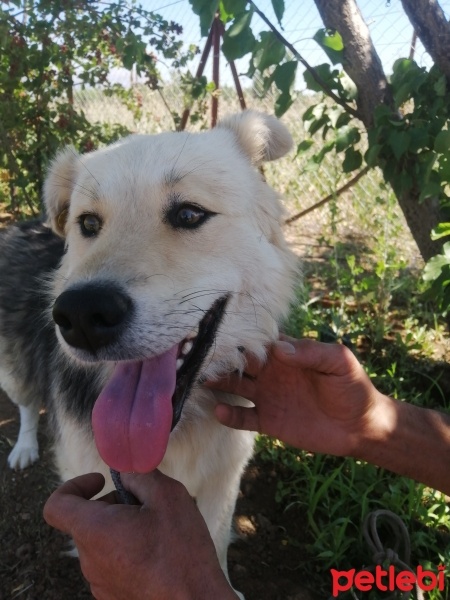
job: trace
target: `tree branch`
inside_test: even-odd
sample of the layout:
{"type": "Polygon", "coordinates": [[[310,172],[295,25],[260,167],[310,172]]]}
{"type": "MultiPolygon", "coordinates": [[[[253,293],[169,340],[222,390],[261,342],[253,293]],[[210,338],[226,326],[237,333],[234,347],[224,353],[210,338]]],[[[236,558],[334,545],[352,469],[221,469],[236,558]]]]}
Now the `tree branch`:
{"type": "Polygon", "coordinates": [[[341,195],[352,187],[366,174],[367,174],[371,167],[367,166],[360,170],[356,175],[340,188],[336,190],[318,202],[304,210],[286,219],[284,224],[289,225],[308,214],[314,210],[322,206],[333,199],[341,195]]]}

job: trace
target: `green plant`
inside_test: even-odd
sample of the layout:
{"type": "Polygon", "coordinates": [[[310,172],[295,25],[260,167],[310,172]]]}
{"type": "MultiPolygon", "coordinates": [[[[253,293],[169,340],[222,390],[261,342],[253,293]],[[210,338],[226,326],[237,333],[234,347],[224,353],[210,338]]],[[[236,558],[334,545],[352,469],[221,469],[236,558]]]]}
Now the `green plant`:
{"type": "MultiPolygon", "coordinates": [[[[447,316],[450,305],[450,242],[446,242],[443,246],[443,251],[429,260],[425,266],[423,275],[424,281],[429,282],[429,287],[427,291],[427,296],[433,298],[437,304],[441,312],[447,316]]],[[[439,229],[445,236],[450,235],[450,228],[447,223],[442,223],[439,229]]]]}
{"type": "MultiPolygon", "coordinates": [[[[307,549],[310,556],[310,563],[306,566],[309,584],[322,596],[330,592],[329,580],[324,576],[332,567],[339,570],[360,569],[373,565],[373,560],[362,536],[362,524],[368,513],[379,508],[389,509],[402,518],[410,534],[413,563],[436,570],[439,561],[447,565],[450,559],[450,509],[446,503],[444,495],[428,489],[405,478],[401,478],[383,470],[357,460],[328,457],[296,450],[261,436],[258,441],[258,452],[262,459],[283,467],[277,490],[277,500],[284,511],[306,512],[308,526],[307,539],[303,540],[288,538],[288,543],[307,549]]],[[[432,600],[444,600],[438,590],[429,595],[432,600]]],[[[450,577],[447,572],[447,580],[450,585],[450,577]]]]}
{"type": "MultiPolygon", "coordinates": [[[[397,115],[387,106],[379,106],[375,112],[374,125],[368,132],[367,142],[368,147],[364,154],[367,165],[381,167],[385,180],[390,182],[397,197],[402,197],[414,187],[419,204],[430,198],[440,204],[442,216],[446,217],[450,206],[450,118],[447,85],[444,75],[435,66],[428,71],[411,60],[399,59],[394,63],[392,76],[390,81],[397,115]]],[[[318,166],[322,163],[325,154],[333,150],[340,152],[344,150],[343,171],[350,171],[360,167],[364,153],[357,145],[360,139],[358,128],[350,126],[350,116],[341,108],[323,100],[308,109],[303,116],[307,130],[312,134],[321,131],[325,143],[319,152],[312,155],[310,162],[318,166]]],[[[424,271],[424,280],[430,282],[429,298],[433,297],[442,312],[446,312],[450,302],[450,247],[447,242],[443,247],[443,252],[429,260],[424,271]]],[[[331,71],[328,64],[317,67],[330,86],[337,82],[342,74],[336,69],[331,71]]],[[[450,225],[444,221],[431,233],[432,239],[437,240],[450,236],[450,225]]],[[[297,148],[298,153],[308,152],[313,140],[306,139],[297,148]]],[[[309,88],[318,92],[318,85],[305,74],[305,79],[309,88]]]]}
{"type": "MultiPolygon", "coordinates": [[[[328,250],[323,260],[306,261],[304,265],[305,282],[299,289],[284,330],[295,336],[308,336],[347,344],[353,349],[377,388],[393,397],[423,406],[449,411],[450,406],[440,383],[445,368],[436,366],[430,358],[439,340],[445,345],[446,335],[418,292],[421,285],[420,273],[407,268],[406,256],[397,243],[399,224],[395,217],[396,204],[392,195],[386,190],[377,200],[377,210],[368,215],[358,209],[359,198],[352,203],[352,214],[357,215],[360,228],[376,232],[371,243],[364,245],[361,240],[342,237],[336,211],[329,211],[330,224],[324,236],[328,250]]],[[[305,565],[299,565],[316,591],[323,597],[330,594],[329,569],[347,570],[365,568],[374,563],[362,535],[362,524],[366,515],[377,508],[389,509],[401,517],[407,526],[411,539],[413,564],[436,570],[439,563],[448,564],[450,557],[450,510],[444,495],[419,484],[358,460],[317,455],[287,447],[280,443],[261,437],[258,441],[259,456],[275,465],[280,472],[276,497],[281,510],[291,513],[294,520],[305,514],[308,526],[307,539],[288,538],[288,543],[308,552],[309,559],[305,565]]],[[[435,600],[445,600],[446,596],[434,590],[429,597],[435,600]]],[[[382,600],[378,595],[372,595],[373,600],[382,600]]],[[[448,572],[446,587],[450,585],[448,572]]]]}

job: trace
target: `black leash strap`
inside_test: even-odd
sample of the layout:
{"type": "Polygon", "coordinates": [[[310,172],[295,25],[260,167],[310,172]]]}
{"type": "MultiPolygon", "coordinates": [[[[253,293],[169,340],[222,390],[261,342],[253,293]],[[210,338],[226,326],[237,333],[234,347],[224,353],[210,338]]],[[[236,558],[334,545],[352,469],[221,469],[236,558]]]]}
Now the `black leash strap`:
{"type": "Polygon", "coordinates": [[[124,488],[121,478],[120,473],[114,469],[110,468],[111,477],[114,484],[116,488],[117,493],[120,503],[124,504],[133,505],[139,505],[140,503],[134,495],[124,488]]]}

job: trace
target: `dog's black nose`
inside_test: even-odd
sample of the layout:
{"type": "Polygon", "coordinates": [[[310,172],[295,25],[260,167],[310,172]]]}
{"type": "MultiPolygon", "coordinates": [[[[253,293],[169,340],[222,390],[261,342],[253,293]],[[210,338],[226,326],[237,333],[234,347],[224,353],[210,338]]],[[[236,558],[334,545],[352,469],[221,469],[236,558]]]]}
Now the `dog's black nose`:
{"type": "Polygon", "coordinates": [[[116,341],[130,312],[132,305],[131,299],[115,286],[107,285],[92,284],[63,292],[55,301],[52,312],[54,321],[59,327],[62,336],[69,345],[93,352],[116,341]]]}

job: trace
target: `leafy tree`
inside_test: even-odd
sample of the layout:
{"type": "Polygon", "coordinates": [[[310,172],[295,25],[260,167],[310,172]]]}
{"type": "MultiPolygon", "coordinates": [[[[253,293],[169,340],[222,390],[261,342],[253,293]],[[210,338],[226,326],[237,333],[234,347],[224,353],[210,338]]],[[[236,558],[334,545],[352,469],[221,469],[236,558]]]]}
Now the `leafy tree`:
{"type": "Polygon", "coordinates": [[[190,54],[181,54],[180,26],[144,9],[136,4],[130,5],[124,0],[107,3],[84,0],[12,0],[0,4],[0,102],[2,109],[0,115],[0,201],[5,202],[12,212],[20,213],[26,202],[29,212],[36,213],[40,207],[39,197],[47,164],[60,145],[70,143],[83,151],[90,151],[100,144],[110,142],[127,132],[121,125],[109,126],[89,123],[81,109],[74,102],[75,89],[100,85],[109,93],[116,93],[122,99],[136,108],[140,100],[137,91],[110,82],[110,74],[114,67],[135,68],[138,73],[153,90],[159,83],[155,52],[183,64],[190,54]]]}
{"type": "Polygon", "coordinates": [[[365,158],[371,166],[377,165],[382,168],[385,178],[391,185],[404,213],[412,234],[423,256],[427,260],[441,248],[440,240],[431,240],[430,233],[443,217],[448,199],[445,189],[448,175],[443,168],[442,145],[435,147],[436,136],[448,127],[450,78],[443,69],[449,72],[448,57],[450,50],[450,26],[446,21],[436,0],[403,0],[403,5],[417,33],[431,52],[435,65],[429,72],[419,67],[411,60],[397,61],[393,69],[393,75],[388,81],[370,37],[368,29],[359,12],[355,0],[344,0],[337,11],[335,3],[322,0],[315,1],[326,27],[340,33],[343,42],[342,59],[343,68],[357,87],[356,103],[358,115],[369,135],[369,152],[365,158]],[[439,40],[439,46],[429,44],[428,39],[434,37],[439,40]],[[448,36],[442,35],[445,22],[448,36]]]}

